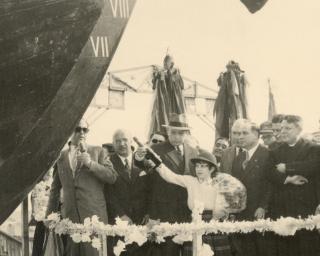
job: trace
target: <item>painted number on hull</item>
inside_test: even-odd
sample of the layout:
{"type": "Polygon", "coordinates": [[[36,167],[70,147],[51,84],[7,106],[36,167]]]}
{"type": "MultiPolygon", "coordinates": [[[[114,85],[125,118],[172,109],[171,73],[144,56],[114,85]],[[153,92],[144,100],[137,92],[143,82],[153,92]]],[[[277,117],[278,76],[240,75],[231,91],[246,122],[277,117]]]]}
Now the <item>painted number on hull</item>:
{"type": "Polygon", "coordinates": [[[114,19],[115,18],[129,18],[130,14],[129,5],[129,0],[109,0],[111,7],[114,19]]]}
{"type": "Polygon", "coordinates": [[[94,54],[95,57],[109,57],[109,53],[108,40],[107,36],[95,36],[97,37],[90,36],[90,39],[94,54]]]}

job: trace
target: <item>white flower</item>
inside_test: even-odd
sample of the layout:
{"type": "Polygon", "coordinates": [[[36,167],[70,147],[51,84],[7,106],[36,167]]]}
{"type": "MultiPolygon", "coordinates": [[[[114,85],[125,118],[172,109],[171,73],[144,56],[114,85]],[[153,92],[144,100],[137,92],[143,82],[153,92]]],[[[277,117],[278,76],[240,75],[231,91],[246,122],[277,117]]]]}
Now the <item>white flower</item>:
{"type": "Polygon", "coordinates": [[[126,228],[124,229],[128,228],[128,221],[122,220],[122,219],[118,217],[114,220],[116,221],[116,225],[120,228],[126,228]]]}
{"type": "Polygon", "coordinates": [[[82,241],[82,237],[80,233],[75,233],[71,235],[72,240],[76,243],[80,243],[82,241]]]}
{"type": "Polygon", "coordinates": [[[114,254],[117,256],[118,256],[122,253],[121,252],[125,251],[125,246],[126,246],[124,242],[120,240],[119,240],[117,244],[114,248],[114,254]]]}
{"type": "Polygon", "coordinates": [[[99,221],[99,219],[97,215],[93,215],[91,219],[92,223],[98,223],[99,221]]]}
{"type": "Polygon", "coordinates": [[[192,235],[187,233],[182,233],[177,235],[173,238],[173,242],[177,243],[178,244],[182,244],[187,241],[192,241],[192,235]]]}
{"type": "Polygon", "coordinates": [[[86,228],[91,226],[91,219],[88,217],[84,219],[84,227],[86,228]]]}
{"type": "Polygon", "coordinates": [[[290,217],[286,217],[288,218],[281,218],[276,221],[273,226],[273,230],[278,234],[284,236],[289,236],[294,235],[297,229],[297,225],[295,225],[295,219],[290,217]]]}
{"type": "Polygon", "coordinates": [[[59,222],[60,220],[60,215],[57,213],[51,213],[47,218],[47,220],[55,222],[59,222]]]}
{"type": "Polygon", "coordinates": [[[101,240],[99,238],[95,237],[92,239],[92,246],[98,250],[102,249],[101,248],[101,240]]]}
{"type": "Polygon", "coordinates": [[[212,251],[210,246],[208,244],[204,244],[200,247],[198,256],[212,256],[214,255],[213,251],[212,251]]]}
{"type": "Polygon", "coordinates": [[[81,234],[81,241],[84,242],[91,242],[90,233],[85,233],[81,234]]]}
{"type": "Polygon", "coordinates": [[[140,246],[144,244],[147,240],[147,237],[141,234],[143,233],[140,232],[136,229],[135,229],[129,233],[129,235],[126,240],[126,244],[130,244],[134,242],[135,242],[140,246]]]}

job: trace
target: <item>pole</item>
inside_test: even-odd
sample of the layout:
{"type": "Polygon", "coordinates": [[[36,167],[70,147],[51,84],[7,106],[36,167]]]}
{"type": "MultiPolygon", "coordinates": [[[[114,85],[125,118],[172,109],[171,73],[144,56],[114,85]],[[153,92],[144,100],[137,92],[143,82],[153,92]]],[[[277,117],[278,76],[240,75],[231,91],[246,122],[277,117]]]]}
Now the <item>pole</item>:
{"type": "Polygon", "coordinates": [[[28,196],[23,200],[22,205],[22,209],[21,213],[22,217],[22,250],[23,256],[29,256],[29,238],[28,219],[28,196]]]}
{"type": "Polygon", "coordinates": [[[193,237],[192,247],[193,249],[193,254],[191,255],[196,256],[199,254],[199,250],[201,245],[201,236],[199,234],[195,233],[194,233],[192,237],[193,237]]]}

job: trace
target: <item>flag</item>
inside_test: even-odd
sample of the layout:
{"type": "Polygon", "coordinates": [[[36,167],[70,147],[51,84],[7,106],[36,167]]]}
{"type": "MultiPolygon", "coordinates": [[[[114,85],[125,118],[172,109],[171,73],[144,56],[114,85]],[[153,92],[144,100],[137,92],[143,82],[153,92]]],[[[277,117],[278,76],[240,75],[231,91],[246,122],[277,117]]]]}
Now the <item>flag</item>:
{"type": "Polygon", "coordinates": [[[273,116],[276,114],[276,110],[274,96],[272,92],[270,84],[269,85],[269,100],[268,115],[268,121],[271,121],[273,116]]]}

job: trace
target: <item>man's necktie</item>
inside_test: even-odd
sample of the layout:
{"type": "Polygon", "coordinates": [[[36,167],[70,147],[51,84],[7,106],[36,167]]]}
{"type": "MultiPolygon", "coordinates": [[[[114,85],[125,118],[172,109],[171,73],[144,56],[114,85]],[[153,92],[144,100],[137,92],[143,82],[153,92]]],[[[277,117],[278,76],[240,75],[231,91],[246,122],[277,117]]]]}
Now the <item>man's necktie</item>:
{"type": "Polygon", "coordinates": [[[182,156],[182,152],[179,146],[176,146],[176,149],[180,156],[182,156]]]}
{"type": "Polygon", "coordinates": [[[241,164],[243,169],[245,170],[248,164],[249,160],[249,154],[247,150],[242,150],[244,151],[240,152],[241,158],[242,163],[241,164]]]}
{"type": "Polygon", "coordinates": [[[125,170],[127,173],[129,177],[130,179],[131,177],[131,171],[129,165],[128,159],[126,157],[124,161],[125,163],[125,170]]]}

